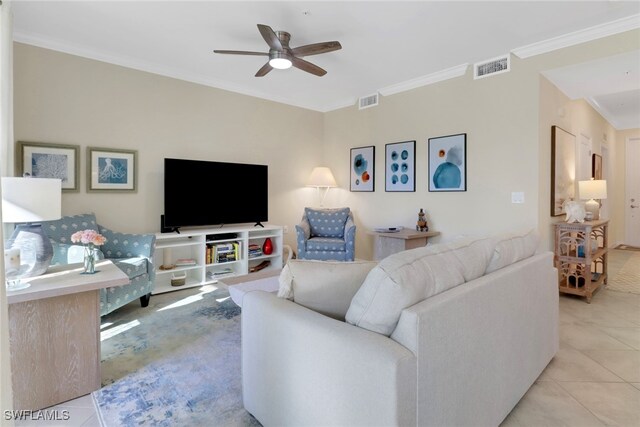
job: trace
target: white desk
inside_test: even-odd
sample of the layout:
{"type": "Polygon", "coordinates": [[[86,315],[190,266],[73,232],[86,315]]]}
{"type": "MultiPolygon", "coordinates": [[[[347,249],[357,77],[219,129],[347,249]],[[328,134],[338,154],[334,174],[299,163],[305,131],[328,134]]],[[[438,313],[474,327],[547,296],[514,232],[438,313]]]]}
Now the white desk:
{"type": "Polygon", "coordinates": [[[51,268],[46,274],[28,279],[31,284],[29,288],[7,293],[9,317],[10,345],[14,409],[36,410],[48,407],[89,393],[101,387],[100,357],[100,322],[99,289],[130,283],[128,277],[110,261],[104,260],[97,264],[98,273],[91,275],[80,274],[83,267],[79,264],[51,268]]]}

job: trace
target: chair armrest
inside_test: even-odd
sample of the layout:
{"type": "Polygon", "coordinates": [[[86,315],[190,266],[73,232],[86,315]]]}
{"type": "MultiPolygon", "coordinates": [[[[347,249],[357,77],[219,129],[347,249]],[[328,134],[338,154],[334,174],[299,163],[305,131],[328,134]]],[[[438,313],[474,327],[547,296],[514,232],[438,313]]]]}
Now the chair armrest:
{"type": "Polygon", "coordinates": [[[310,224],[306,218],[303,218],[299,224],[295,226],[297,235],[298,241],[302,240],[306,241],[307,240],[311,237],[311,229],[310,224]]]}
{"type": "Polygon", "coordinates": [[[141,256],[152,259],[155,248],[155,234],[131,234],[115,232],[100,225],[98,225],[100,232],[107,240],[101,249],[107,258],[117,258],[141,256]]]}
{"type": "Polygon", "coordinates": [[[242,373],[244,405],[263,425],[305,425],[311,420],[317,425],[415,425],[416,403],[416,359],[413,353],[389,338],[325,316],[266,292],[254,291],[246,294],[243,300],[242,337],[242,373]]]}

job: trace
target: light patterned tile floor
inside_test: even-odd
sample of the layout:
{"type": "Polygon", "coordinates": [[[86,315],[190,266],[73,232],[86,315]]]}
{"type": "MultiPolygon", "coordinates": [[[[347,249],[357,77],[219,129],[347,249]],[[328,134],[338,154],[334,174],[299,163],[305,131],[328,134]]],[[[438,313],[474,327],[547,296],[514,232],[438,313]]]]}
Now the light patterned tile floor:
{"type": "MultiPolygon", "coordinates": [[[[502,427],[521,426],[531,427],[544,426],[640,426],[640,295],[619,292],[603,289],[594,296],[590,305],[584,299],[565,295],[560,296],[560,330],[561,340],[560,351],[534,384],[502,423],[502,427]]],[[[55,422],[33,421],[16,422],[16,426],[44,426],[55,425],[92,427],[100,425],[90,396],[85,396],[49,409],[68,412],[68,420],[55,422]]],[[[617,251],[613,251],[610,264],[612,274],[623,263],[616,259],[617,251]]],[[[190,289],[170,294],[163,294],[163,298],[183,298],[190,289]]]]}

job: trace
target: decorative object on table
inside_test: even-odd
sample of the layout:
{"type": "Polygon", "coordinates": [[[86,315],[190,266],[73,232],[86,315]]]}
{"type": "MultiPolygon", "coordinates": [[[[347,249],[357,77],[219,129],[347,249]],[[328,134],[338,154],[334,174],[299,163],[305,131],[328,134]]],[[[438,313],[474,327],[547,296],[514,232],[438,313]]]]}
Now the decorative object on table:
{"type": "Polygon", "coordinates": [[[394,233],[399,232],[403,230],[403,226],[393,226],[389,227],[374,227],[374,231],[384,233],[394,233]]]}
{"type": "Polygon", "coordinates": [[[418,218],[416,226],[416,230],[419,231],[424,232],[429,230],[426,218],[426,214],[424,212],[422,208],[421,208],[418,214],[418,218]]]}
{"type": "Polygon", "coordinates": [[[4,254],[6,287],[6,291],[15,291],[28,288],[30,283],[21,279],[28,277],[36,262],[36,252],[33,240],[27,239],[17,243],[11,240],[5,241],[5,250],[4,254]]]}
{"type": "Polygon", "coordinates": [[[92,192],[108,191],[129,192],[135,192],[137,183],[137,151],[131,150],[120,150],[104,148],[87,147],[87,166],[88,180],[87,191],[92,192]]]}
{"type": "Polygon", "coordinates": [[[266,238],[264,242],[262,247],[262,251],[264,255],[271,255],[273,252],[273,244],[271,239],[270,238],[266,238]]]}
{"type": "Polygon", "coordinates": [[[67,192],[75,192],[79,191],[79,179],[80,147],[75,145],[29,142],[18,141],[16,146],[17,164],[16,172],[20,176],[28,176],[38,178],[51,178],[60,179],[62,183],[62,191],[67,192]]]}
{"type": "Polygon", "coordinates": [[[312,172],[307,182],[306,186],[316,188],[320,199],[320,206],[322,207],[326,196],[330,188],[334,188],[338,186],[331,171],[328,167],[315,167],[312,172]],[[323,195],[321,195],[321,189],[324,189],[325,191],[323,195]]]}
{"type": "Polygon", "coordinates": [[[95,230],[89,229],[79,231],[71,235],[71,243],[80,243],[85,246],[84,259],[84,269],[83,274],[94,274],[99,271],[95,269],[95,264],[97,257],[97,246],[101,246],[106,242],[106,238],[95,230]]]}
{"type": "Polygon", "coordinates": [[[374,178],[375,168],[375,146],[367,146],[365,147],[352,148],[350,151],[351,155],[350,160],[350,191],[355,192],[375,192],[375,182],[374,178]]]}
{"type": "Polygon", "coordinates": [[[584,204],[585,203],[574,201],[569,200],[564,202],[564,206],[563,208],[566,213],[565,221],[568,223],[575,223],[573,222],[583,223],[586,216],[586,212],[584,204]]]}
{"type": "Polygon", "coordinates": [[[466,133],[452,135],[432,138],[429,138],[428,142],[429,192],[466,191],[467,187],[466,168],[466,133]]]}
{"type": "Polygon", "coordinates": [[[599,200],[606,199],[607,197],[607,187],[606,180],[591,180],[587,181],[579,181],[579,191],[580,199],[584,200],[588,200],[585,205],[586,212],[592,214],[592,219],[596,220],[600,219],[600,204],[599,200]]]}
{"type": "Polygon", "coordinates": [[[186,272],[175,272],[177,273],[172,273],[170,282],[171,286],[177,287],[178,286],[182,286],[186,284],[186,278],[187,276],[186,272]]]}
{"type": "Polygon", "coordinates": [[[385,147],[385,191],[390,192],[415,192],[415,140],[402,142],[386,144],[385,147]]]}
{"type": "MultiPolygon", "coordinates": [[[[35,251],[35,260],[31,269],[20,274],[22,278],[39,276],[47,270],[53,257],[53,247],[49,239],[44,232],[41,222],[61,218],[61,180],[50,178],[28,178],[2,177],[2,219],[4,223],[18,223],[8,241],[7,248],[16,247],[23,251],[28,247],[35,251]]],[[[25,254],[21,252],[21,258],[27,258],[25,254]]]]}
{"type": "Polygon", "coordinates": [[[159,268],[162,270],[170,270],[174,268],[175,268],[175,264],[173,264],[172,259],[172,252],[171,248],[163,248],[163,263],[159,268]]]}
{"type": "Polygon", "coordinates": [[[575,152],[576,148],[575,137],[574,135],[557,126],[552,126],[552,132],[551,141],[552,145],[551,158],[551,205],[550,203],[551,216],[559,216],[565,214],[564,203],[566,201],[572,200],[575,196],[576,156],[575,152]]]}
{"type": "Polygon", "coordinates": [[[592,153],[592,178],[595,180],[602,180],[603,176],[602,175],[602,156],[594,153],[593,155],[592,153]]]}

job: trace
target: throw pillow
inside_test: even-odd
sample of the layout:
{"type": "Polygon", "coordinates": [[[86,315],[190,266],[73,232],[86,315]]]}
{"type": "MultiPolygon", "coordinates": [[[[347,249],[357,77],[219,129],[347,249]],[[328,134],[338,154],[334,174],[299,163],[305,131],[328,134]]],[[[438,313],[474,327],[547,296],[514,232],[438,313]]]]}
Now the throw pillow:
{"type": "Polygon", "coordinates": [[[495,249],[485,274],[487,274],[500,269],[531,256],[535,253],[538,246],[538,238],[537,231],[533,229],[525,232],[506,234],[498,237],[495,249]]]}
{"type": "Polygon", "coordinates": [[[279,281],[280,285],[278,297],[291,299],[296,303],[324,315],[343,321],[353,297],[364,281],[368,274],[378,263],[371,261],[340,262],[307,260],[295,260],[291,259],[282,271],[279,281]]]}
{"type": "Polygon", "coordinates": [[[440,244],[399,252],[384,259],[371,271],[353,299],[346,314],[346,321],[354,325],[389,336],[394,330],[403,310],[425,299],[483,275],[490,260],[495,246],[494,239],[483,238],[475,240],[471,239],[445,244],[440,244]]]}
{"type": "Polygon", "coordinates": [[[311,235],[321,237],[343,237],[345,225],[350,212],[350,208],[326,209],[314,209],[306,207],[305,210],[305,215],[310,225],[311,231],[311,235]]]}

